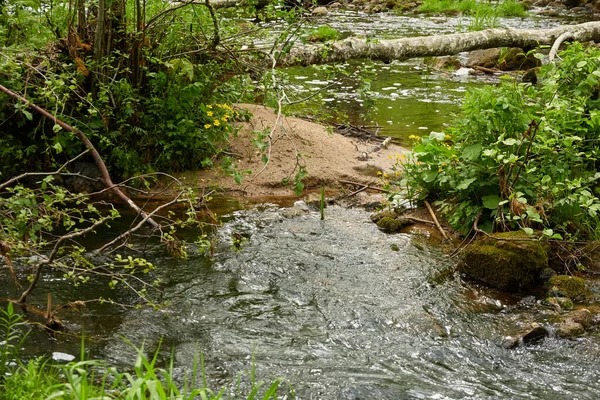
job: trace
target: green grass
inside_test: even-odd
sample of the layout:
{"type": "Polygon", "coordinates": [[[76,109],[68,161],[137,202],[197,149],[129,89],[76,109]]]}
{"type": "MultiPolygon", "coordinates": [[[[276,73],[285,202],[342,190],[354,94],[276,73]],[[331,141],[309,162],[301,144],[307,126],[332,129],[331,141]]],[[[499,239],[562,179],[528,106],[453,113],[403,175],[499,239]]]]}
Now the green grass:
{"type": "Polygon", "coordinates": [[[424,0],[417,10],[423,13],[461,13],[465,15],[492,15],[496,17],[522,17],[526,15],[525,7],[518,0],[506,0],[495,3],[485,2],[479,2],[475,0],[424,0]]]}
{"type": "Polygon", "coordinates": [[[340,38],[340,32],[333,28],[327,25],[323,25],[318,27],[311,30],[305,39],[308,42],[319,42],[334,41],[340,38]]]}

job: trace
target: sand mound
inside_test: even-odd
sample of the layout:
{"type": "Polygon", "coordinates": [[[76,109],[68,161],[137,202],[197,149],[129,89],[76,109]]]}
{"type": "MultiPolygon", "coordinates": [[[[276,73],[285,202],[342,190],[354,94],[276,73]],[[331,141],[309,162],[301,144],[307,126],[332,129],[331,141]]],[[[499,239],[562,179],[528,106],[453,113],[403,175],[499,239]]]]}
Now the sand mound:
{"type": "Polygon", "coordinates": [[[234,161],[238,171],[249,170],[253,173],[244,177],[242,184],[236,184],[232,176],[228,176],[218,169],[186,173],[185,178],[188,184],[215,184],[223,189],[242,193],[246,196],[274,196],[291,194],[291,187],[281,184],[286,178],[292,181],[301,164],[309,175],[303,180],[306,189],[324,186],[331,188],[340,187],[343,181],[348,181],[376,186],[381,185],[376,172],[390,170],[394,162],[394,155],[405,153],[406,149],[394,145],[370,155],[368,160],[362,161],[358,159],[359,154],[370,150],[374,145],[329,132],[324,126],[297,118],[282,116],[276,125],[277,116],[273,110],[263,106],[242,104],[237,108],[248,110],[252,115],[251,121],[241,124],[239,134],[231,139],[228,154],[234,161]],[[263,162],[261,154],[252,142],[257,136],[253,131],[272,131],[271,140],[270,158],[267,164],[263,162]]]}

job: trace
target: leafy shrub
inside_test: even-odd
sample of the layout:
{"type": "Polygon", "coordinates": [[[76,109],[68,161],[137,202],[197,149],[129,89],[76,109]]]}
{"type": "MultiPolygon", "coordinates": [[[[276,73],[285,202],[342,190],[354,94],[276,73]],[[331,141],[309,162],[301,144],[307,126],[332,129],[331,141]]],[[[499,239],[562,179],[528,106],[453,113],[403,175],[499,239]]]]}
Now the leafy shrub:
{"type": "Polygon", "coordinates": [[[309,34],[306,38],[306,42],[319,42],[334,41],[339,39],[340,35],[339,31],[327,25],[323,25],[311,30],[309,34]]]}
{"type": "Polygon", "coordinates": [[[522,228],[528,232],[535,228],[543,228],[546,235],[557,237],[564,235],[584,238],[600,236],[597,229],[600,204],[598,185],[600,174],[598,163],[600,128],[600,50],[573,43],[562,55],[564,59],[560,64],[544,66],[540,75],[541,84],[534,86],[505,80],[499,87],[489,87],[472,91],[467,95],[463,108],[464,113],[446,133],[433,133],[416,141],[411,159],[404,163],[404,183],[414,191],[415,197],[439,199],[452,225],[459,230],[468,231],[480,212],[480,228],[500,230],[522,228]]]}

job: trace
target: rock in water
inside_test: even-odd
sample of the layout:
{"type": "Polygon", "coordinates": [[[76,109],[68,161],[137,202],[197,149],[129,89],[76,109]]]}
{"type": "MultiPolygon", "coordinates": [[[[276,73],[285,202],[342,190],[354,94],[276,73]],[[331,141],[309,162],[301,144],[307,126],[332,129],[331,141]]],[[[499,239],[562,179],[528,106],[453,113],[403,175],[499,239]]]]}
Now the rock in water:
{"type": "Polygon", "coordinates": [[[519,291],[522,287],[532,284],[538,277],[542,270],[548,266],[548,259],[546,246],[543,242],[529,240],[525,233],[517,232],[497,233],[493,237],[475,241],[463,251],[463,259],[459,266],[460,271],[475,279],[497,288],[511,292],[519,291]],[[520,238],[525,239],[521,242],[520,238]]]}
{"type": "Polygon", "coordinates": [[[547,283],[549,290],[549,296],[560,296],[567,297],[576,302],[585,299],[588,292],[585,281],[581,278],[567,275],[556,275],[549,279],[547,283]]]}
{"type": "Polygon", "coordinates": [[[318,16],[322,16],[327,15],[328,11],[326,7],[317,7],[312,11],[312,15],[318,16]]]}
{"type": "Polygon", "coordinates": [[[582,334],[585,332],[584,328],[581,324],[569,319],[559,325],[556,335],[559,337],[565,338],[577,336],[582,334]]]}

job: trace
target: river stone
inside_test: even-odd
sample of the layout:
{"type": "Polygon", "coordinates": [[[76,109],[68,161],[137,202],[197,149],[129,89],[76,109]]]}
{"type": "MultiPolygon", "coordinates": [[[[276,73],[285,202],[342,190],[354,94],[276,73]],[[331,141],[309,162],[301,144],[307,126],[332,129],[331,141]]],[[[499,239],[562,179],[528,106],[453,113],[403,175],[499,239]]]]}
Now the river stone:
{"type": "Polygon", "coordinates": [[[537,323],[531,324],[531,328],[527,331],[521,336],[521,340],[523,344],[530,344],[535,343],[539,341],[544,338],[549,336],[549,331],[544,327],[537,323]]]}
{"type": "Polygon", "coordinates": [[[404,218],[394,218],[387,216],[378,220],[377,225],[383,232],[389,233],[393,233],[398,232],[407,226],[415,224],[410,219],[404,218]]]}
{"type": "Polygon", "coordinates": [[[467,65],[472,67],[474,66],[478,66],[486,68],[493,68],[505,71],[530,69],[539,66],[540,62],[537,58],[533,57],[533,54],[526,56],[522,48],[492,48],[490,49],[485,49],[472,51],[469,55],[467,65]]]}
{"type": "Polygon", "coordinates": [[[393,211],[383,211],[381,212],[375,213],[370,216],[371,221],[375,223],[376,223],[380,220],[385,217],[389,217],[393,219],[395,219],[398,215],[393,211]]]}
{"type": "Polygon", "coordinates": [[[571,299],[567,297],[556,297],[554,298],[556,302],[560,307],[561,310],[571,310],[575,307],[571,299]]]}
{"type": "Polygon", "coordinates": [[[442,57],[436,57],[432,62],[432,66],[434,70],[455,71],[459,69],[462,65],[460,61],[456,57],[448,56],[442,57]]]}
{"type": "Polygon", "coordinates": [[[570,312],[564,316],[565,318],[572,321],[582,325],[584,329],[589,329],[593,324],[593,315],[589,310],[585,309],[579,309],[570,312]]]}
{"type": "Polygon", "coordinates": [[[504,337],[502,342],[502,346],[507,349],[513,349],[517,347],[521,344],[532,344],[538,342],[544,338],[549,336],[549,331],[544,327],[537,323],[532,323],[530,327],[526,330],[519,334],[514,336],[508,336],[504,337]]]}
{"type": "Polygon", "coordinates": [[[549,289],[548,295],[556,297],[567,297],[576,302],[585,299],[588,292],[585,281],[582,278],[565,275],[556,275],[549,279],[547,286],[549,289]]]}
{"type": "Polygon", "coordinates": [[[312,11],[312,15],[317,16],[324,16],[328,14],[328,11],[326,7],[317,7],[312,11]]]}
{"type": "Polygon", "coordinates": [[[583,334],[585,331],[583,326],[579,323],[575,322],[572,320],[567,320],[559,325],[558,329],[556,333],[557,337],[565,338],[577,336],[583,334]]]}
{"type": "Polygon", "coordinates": [[[542,270],[548,266],[548,259],[546,246],[543,242],[527,240],[522,241],[514,240],[519,238],[528,239],[527,235],[523,232],[507,232],[494,234],[494,238],[487,237],[476,241],[464,249],[462,261],[459,265],[460,271],[475,279],[497,288],[508,291],[519,291],[522,287],[532,284],[538,277],[542,270]],[[500,240],[502,239],[514,239],[512,240],[500,240]]]}

